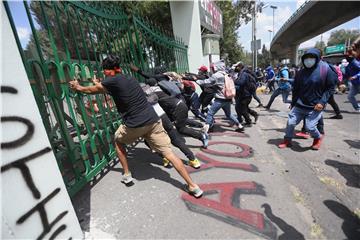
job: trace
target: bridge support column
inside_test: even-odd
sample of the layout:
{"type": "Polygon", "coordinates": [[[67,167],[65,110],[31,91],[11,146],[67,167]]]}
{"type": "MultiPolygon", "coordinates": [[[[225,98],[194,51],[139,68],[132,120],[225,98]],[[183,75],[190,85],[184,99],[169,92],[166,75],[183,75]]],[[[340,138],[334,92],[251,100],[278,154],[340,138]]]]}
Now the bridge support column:
{"type": "Polygon", "coordinates": [[[290,50],[290,57],[289,57],[291,64],[296,64],[297,66],[299,62],[298,59],[298,49],[299,45],[294,45],[296,46],[292,46],[290,50]]]}
{"type": "Polygon", "coordinates": [[[188,47],[188,60],[189,68],[190,72],[197,72],[197,68],[202,65],[203,56],[202,47],[202,40],[201,35],[199,5],[198,1],[170,1],[170,5],[172,22],[174,35],[181,37],[184,42],[188,47]]]}

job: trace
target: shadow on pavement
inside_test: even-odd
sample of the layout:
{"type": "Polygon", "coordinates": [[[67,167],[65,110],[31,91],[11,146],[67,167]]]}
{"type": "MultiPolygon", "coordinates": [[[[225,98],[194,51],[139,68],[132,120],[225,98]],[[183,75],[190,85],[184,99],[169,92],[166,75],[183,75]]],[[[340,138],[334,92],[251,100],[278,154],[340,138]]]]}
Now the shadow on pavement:
{"type": "Polygon", "coordinates": [[[325,165],[326,164],[333,167],[338,170],[338,172],[347,180],[346,185],[351,187],[360,188],[360,165],[354,164],[348,164],[333,160],[329,160],[329,159],[325,161],[325,165]]]}
{"type": "Polygon", "coordinates": [[[264,112],[274,113],[281,112],[280,110],[272,109],[268,109],[264,108],[259,111],[264,112]]]}
{"type": "Polygon", "coordinates": [[[71,199],[78,219],[82,230],[86,232],[90,232],[90,228],[91,206],[91,189],[99,182],[100,182],[103,177],[115,166],[118,161],[119,160],[115,159],[97,175],[93,179],[92,181],[87,184],[71,199]]]}
{"type": "Polygon", "coordinates": [[[287,128],[272,128],[270,129],[260,129],[263,131],[275,131],[285,133],[286,129],[287,128]]]}
{"type": "Polygon", "coordinates": [[[345,142],[352,148],[360,149],[360,140],[355,141],[353,140],[344,140],[344,142],[345,142]]]}
{"type": "Polygon", "coordinates": [[[222,132],[231,131],[235,131],[235,128],[232,127],[224,124],[219,123],[215,123],[212,128],[209,132],[222,132]]]}
{"type": "MultiPolygon", "coordinates": [[[[132,170],[132,176],[138,181],[145,181],[151,179],[156,179],[172,184],[173,186],[182,190],[184,189],[184,184],[176,179],[172,178],[162,165],[162,159],[157,155],[152,153],[149,149],[143,148],[136,148],[128,150],[128,162],[130,170],[132,170]]],[[[117,171],[122,173],[122,168],[117,168],[113,167],[109,170],[113,171],[117,171]]]]}
{"type": "MultiPolygon", "coordinates": [[[[354,110],[355,111],[351,111],[341,110],[341,113],[344,114],[344,113],[347,114],[360,114],[354,110]]],[[[332,110],[324,110],[324,112],[329,113],[334,113],[334,111],[332,110]]]]}
{"type": "Polygon", "coordinates": [[[283,234],[278,237],[278,240],[286,240],[290,239],[295,240],[305,240],[304,235],[297,230],[297,229],[290,225],[281,218],[273,214],[271,207],[269,204],[266,203],[262,205],[262,208],[264,208],[264,212],[267,218],[268,218],[275,224],[283,231],[283,234]]]}
{"type": "Polygon", "coordinates": [[[332,212],[340,218],[344,220],[343,224],[342,225],[342,229],[348,240],[356,240],[360,239],[360,219],[351,211],[345,206],[342,204],[336,201],[330,200],[325,200],[324,203],[332,212]]]}
{"type": "MultiPolygon", "coordinates": [[[[310,145],[309,147],[304,147],[300,146],[300,144],[298,142],[294,141],[292,141],[292,147],[289,148],[292,150],[298,152],[304,152],[310,150],[311,150],[311,149],[310,145]]],[[[271,145],[275,145],[278,149],[278,146],[281,142],[282,144],[283,138],[280,138],[276,139],[270,139],[266,142],[271,145]]]]}

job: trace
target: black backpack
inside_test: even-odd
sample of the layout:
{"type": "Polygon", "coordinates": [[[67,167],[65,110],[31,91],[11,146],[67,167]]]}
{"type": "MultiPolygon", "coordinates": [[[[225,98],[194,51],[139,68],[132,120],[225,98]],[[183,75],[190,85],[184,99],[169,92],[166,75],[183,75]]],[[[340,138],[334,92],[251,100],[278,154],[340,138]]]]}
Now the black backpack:
{"type": "Polygon", "coordinates": [[[248,75],[247,86],[248,89],[250,93],[254,93],[256,90],[257,89],[256,80],[252,74],[246,74],[248,75]]]}
{"type": "Polygon", "coordinates": [[[162,90],[166,93],[171,96],[175,96],[177,97],[182,94],[178,86],[173,82],[165,80],[161,80],[163,81],[158,82],[158,84],[162,90]]]}

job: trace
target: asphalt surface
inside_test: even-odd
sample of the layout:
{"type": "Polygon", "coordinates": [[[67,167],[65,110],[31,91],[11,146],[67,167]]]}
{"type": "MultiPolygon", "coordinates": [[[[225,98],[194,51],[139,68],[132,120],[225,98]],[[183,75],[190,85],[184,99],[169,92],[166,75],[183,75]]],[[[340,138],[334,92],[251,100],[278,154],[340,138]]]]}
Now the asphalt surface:
{"type": "MultiPolygon", "coordinates": [[[[212,136],[210,150],[221,151],[220,155],[202,152],[200,148],[201,142],[194,139],[186,138],[187,143],[195,153],[200,153],[217,161],[218,166],[206,165],[208,169],[191,172],[191,177],[206,189],[204,197],[198,200],[188,196],[183,190],[184,182],[173,168],[169,169],[162,167],[161,157],[151,153],[142,142],[130,150],[129,164],[136,182],[133,186],[127,187],[120,182],[122,169],[119,163],[108,167],[94,182],[86,187],[74,197],[73,203],[82,228],[87,239],[316,239],[360,239],[360,114],[353,111],[344,94],[335,97],[343,113],[344,119],[340,120],[327,119],[334,113],[329,105],[325,113],[325,136],[322,148],[318,151],[310,150],[312,139],[294,139],[294,146],[290,149],[278,149],[276,145],[282,140],[289,110],[288,105],[281,102],[281,95],[276,99],[270,111],[260,108],[253,108],[261,114],[258,123],[246,129],[246,135],[239,134],[232,136],[225,131],[233,131],[222,118],[224,114],[219,111],[215,131],[221,136],[212,136]],[[225,157],[228,153],[236,153],[235,156],[225,157]]],[[[259,95],[265,104],[270,95],[259,95]]],[[[174,148],[181,158],[185,159],[184,155],[174,148]]],[[[209,164],[209,160],[203,159],[203,164],[209,164]]],[[[251,106],[257,105],[252,101],[251,106]]]]}

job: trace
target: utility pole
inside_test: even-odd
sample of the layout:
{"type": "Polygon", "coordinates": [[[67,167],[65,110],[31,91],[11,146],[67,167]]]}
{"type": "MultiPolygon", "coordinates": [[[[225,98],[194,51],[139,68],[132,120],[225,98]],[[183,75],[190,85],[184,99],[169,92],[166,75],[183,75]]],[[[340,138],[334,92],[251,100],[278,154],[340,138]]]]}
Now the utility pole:
{"type": "Polygon", "coordinates": [[[269,35],[269,39],[271,42],[271,34],[273,31],[269,29],[268,28],[269,35]]]}
{"type": "Polygon", "coordinates": [[[253,71],[255,71],[257,66],[257,58],[256,41],[256,18],[257,4],[256,0],[254,2],[254,6],[252,16],[252,33],[253,33],[252,37],[253,57],[253,71]]]}
{"type": "Polygon", "coordinates": [[[277,6],[272,5],[269,7],[273,9],[273,28],[272,33],[273,31],[273,38],[274,36],[274,32],[275,34],[274,27],[274,17],[275,13],[274,15],[276,8],[277,10],[277,6]]]}

